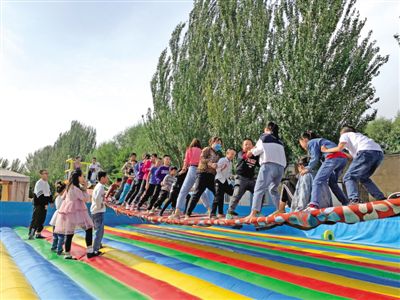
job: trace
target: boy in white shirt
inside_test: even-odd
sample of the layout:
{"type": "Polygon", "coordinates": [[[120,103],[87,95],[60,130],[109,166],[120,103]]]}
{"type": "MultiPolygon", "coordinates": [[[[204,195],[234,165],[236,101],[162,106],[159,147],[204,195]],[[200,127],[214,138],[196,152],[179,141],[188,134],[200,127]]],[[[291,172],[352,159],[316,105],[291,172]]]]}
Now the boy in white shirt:
{"type": "Polygon", "coordinates": [[[96,157],[94,157],[93,156],[91,165],[89,167],[89,171],[88,178],[90,182],[90,183],[94,185],[96,182],[97,177],[98,173],[101,169],[100,163],[98,163],[96,157]]]}
{"type": "Polygon", "coordinates": [[[350,204],[359,204],[359,199],[358,182],[361,182],[368,192],[370,194],[377,200],[384,200],[385,196],[370,178],[382,162],[384,157],[383,152],[379,144],[366,136],[356,131],[353,127],[347,126],[341,128],[339,144],[337,147],[328,149],[324,147],[320,148],[322,152],[339,152],[346,148],[354,159],[343,178],[346,188],[350,204]]]}
{"type": "Polygon", "coordinates": [[[95,231],[94,238],[93,248],[94,252],[98,254],[101,247],[101,241],[103,237],[104,233],[104,214],[106,210],[106,207],[104,203],[105,199],[105,192],[104,185],[108,183],[108,177],[106,172],[100,171],[98,174],[98,182],[93,191],[92,196],[92,202],[90,210],[92,217],[95,231]]]}
{"type": "Polygon", "coordinates": [[[225,193],[231,196],[233,195],[233,187],[229,183],[229,178],[232,174],[232,162],[237,152],[233,149],[229,148],[226,152],[226,156],[218,160],[216,172],[217,171],[215,178],[215,195],[214,200],[212,205],[212,209],[209,216],[211,218],[216,218],[217,207],[218,209],[218,217],[220,218],[224,217],[224,210],[223,212],[224,204],[224,199],[225,193]]]}

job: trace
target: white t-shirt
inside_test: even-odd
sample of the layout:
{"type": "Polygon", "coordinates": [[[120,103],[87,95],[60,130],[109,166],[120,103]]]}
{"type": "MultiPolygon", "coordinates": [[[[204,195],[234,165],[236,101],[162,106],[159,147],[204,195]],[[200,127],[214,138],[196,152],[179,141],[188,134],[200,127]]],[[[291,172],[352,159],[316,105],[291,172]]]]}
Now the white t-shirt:
{"type": "Polygon", "coordinates": [[[92,195],[92,202],[90,210],[91,214],[94,214],[104,212],[106,211],[106,207],[104,203],[105,194],[104,185],[98,182],[94,189],[92,195]]]}
{"type": "Polygon", "coordinates": [[[220,181],[221,183],[225,183],[225,182],[232,174],[232,163],[228,158],[224,157],[220,159],[219,160],[217,164],[217,173],[215,177],[215,179],[220,181]]]}
{"type": "Polygon", "coordinates": [[[359,151],[371,150],[378,151],[382,151],[382,150],[379,144],[378,144],[374,141],[366,136],[360,133],[349,132],[341,135],[339,142],[340,143],[345,143],[345,148],[350,152],[351,156],[355,157],[359,151]]]}
{"type": "Polygon", "coordinates": [[[39,196],[44,195],[45,197],[49,197],[51,195],[49,183],[48,182],[41,179],[39,179],[36,183],[34,189],[34,193],[37,197],[41,197],[39,196]]]}
{"type": "Polygon", "coordinates": [[[55,200],[55,206],[57,210],[60,209],[62,203],[64,199],[65,198],[61,195],[58,195],[55,200]]]}

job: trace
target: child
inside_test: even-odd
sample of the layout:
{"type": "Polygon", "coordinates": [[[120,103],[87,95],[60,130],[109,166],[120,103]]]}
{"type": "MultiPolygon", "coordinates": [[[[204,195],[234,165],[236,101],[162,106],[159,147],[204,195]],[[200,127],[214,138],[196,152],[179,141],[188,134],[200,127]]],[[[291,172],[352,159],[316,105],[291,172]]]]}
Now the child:
{"type": "MultiPolygon", "coordinates": [[[[217,163],[220,157],[217,153],[221,151],[222,147],[222,139],[218,137],[214,137],[209,140],[209,146],[203,149],[201,153],[199,165],[197,171],[195,186],[195,190],[191,198],[190,203],[186,212],[185,218],[188,219],[191,215],[204,191],[208,189],[215,195],[215,178],[217,166],[217,163]]],[[[179,215],[175,216],[179,218],[179,215]]]]}
{"type": "Polygon", "coordinates": [[[135,174],[135,178],[134,185],[132,185],[130,190],[127,196],[126,195],[126,200],[127,204],[126,209],[133,209],[134,204],[133,202],[140,191],[143,182],[144,174],[143,170],[143,166],[146,161],[150,159],[150,155],[148,154],[143,154],[142,159],[142,161],[141,161],[135,165],[135,170],[134,168],[135,174]]]}
{"type": "Polygon", "coordinates": [[[80,156],[76,156],[73,164],[74,166],[74,170],[81,169],[82,165],[81,162],[81,158],[80,156]]]}
{"type": "Polygon", "coordinates": [[[176,181],[177,180],[175,176],[176,176],[177,168],[175,167],[170,167],[168,176],[167,174],[161,183],[161,191],[157,200],[154,204],[154,206],[150,205],[149,209],[151,214],[153,214],[155,210],[155,208],[161,207],[164,202],[168,197],[170,194],[172,186],[176,181]]]}
{"type": "Polygon", "coordinates": [[[141,206],[148,201],[148,200],[154,193],[158,184],[157,179],[155,175],[157,171],[161,165],[161,161],[156,157],[155,158],[155,162],[153,166],[152,166],[150,170],[150,175],[149,173],[146,186],[146,190],[142,196],[140,201],[137,206],[137,210],[140,210],[141,206]]]}
{"type": "Polygon", "coordinates": [[[328,149],[327,147],[321,147],[321,152],[336,154],[344,149],[348,150],[353,158],[353,160],[343,178],[350,202],[350,204],[358,204],[360,201],[358,187],[358,182],[361,182],[371,196],[372,195],[376,200],[384,200],[385,196],[370,178],[382,162],[384,157],[382,149],[376,142],[364,135],[358,132],[352,126],[346,126],[341,129],[340,135],[339,146],[328,149]]]}
{"type": "Polygon", "coordinates": [[[242,150],[238,153],[237,158],[236,176],[235,181],[233,195],[230,200],[228,211],[226,217],[228,219],[232,219],[233,217],[238,215],[235,210],[239,202],[247,190],[253,195],[256,180],[255,179],[255,171],[257,166],[259,166],[259,157],[257,156],[248,157],[246,153],[254,147],[253,140],[246,138],[243,142],[242,146],[242,150]]]}
{"type": "Polygon", "coordinates": [[[32,217],[30,226],[29,231],[29,238],[31,241],[35,237],[41,239],[45,238],[41,234],[46,217],[48,204],[53,202],[51,194],[50,187],[48,181],[48,171],[44,169],[39,171],[41,179],[37,181],[34,188],[33,209],[32,217]]]}
{"type": "Polygon", "coordinates": [[[155,173],[156,180],[157,184],[154,191],[153,195],[151,196],[150,203],[148,207],[148,211],[150,211],[153,207],[153,205],[157,202],[161,189],[161,184],[164,179],[169,173],[170,172],[171,158],[169,155],[164,155],[163,160],[163,165],[159,167],[155,173]]]}
{"type": "Polygon", "coordinates": [[[57,194],[57,196],[55,200],[55,204],[56,210],[53,215],[50,221],[50,225],[53,226],[53,241],[51,249],[51,251],[56,251],[57,255],[61,255],[63,250],[64,238],[65,238],[63,234],[59,234],[55,233],[55,226],[59,209],[60,209],[62,203],[65,198],[65,194],[66,184],[61,181],[57,181],[55,186],[57,194]]]}
{"type": "Polygon", "coordinates": [[[106,210],[106,207],[104,203],[105,199],[105,194],[104,185],[108,183],[108,177],[106,172],[100,171],[98,174],[98,182],[93,191],[92,196],[92,202],[90,210],[91,213],[95,231],[94,237],[93,250],[96,253],[101,253],[99,252],[101,245],[101,241],[103,237],[104,233],[104,214],[106,210]]]}
{"type": "Polygon", "coordinates": [[[93,156],[91,165],[89,167],[88,178],[90,183],[93,185],[96,183],[97,175],[100,170],[101,170],[101,166],[100,165],[97,161],[96,157],[94,157],[93,156]]]}
{"type": "Polygon", "coordinates": [[[257,142],[255,147],[247,153],[248,157],[256,156],[260,155],[260,170],[256,182],[252,206],[252,210],[249,216],[245,217],[248,222],[251,218],[260,216],[263,201],[266,191],[268,191],[277,210],[279,206],[279,198],[278,187],[283,176],[286,163],[286,158],[283,144],[279,137],[279,126],[273,122],[269,122],[265,128],[264,133],[257,142]]]}
{"type": "Polygon", "coordinates": [[[308,172],[315,172],[321,159],[324,158],[324,160],[313,180],[313,185],[310,203],[307,208],[309,210],[332,206],[332,202],[323,202],[321,197],[327,189],[328,185],[338,200],[344,205],[346,205],[348,201],[346,196],[339,186],[337,182],[347,163],[347,157],[345,153],[341,152],[327,154],[321,152],[321,147],[324,146],[328,148],[332,148],[336,147],[336,144],[324,138],[320,138],[312,131],[306,131],[301,136],[299,140],[300,146],[310,154],[310,161],[308,165],[301,173],[301,176],[308,172]]]}
{"type": "Polygon", "coordinates": [[[224,210],[223,212],[224,204],[224,200],[225,194],[232,196],[233,192],[233,187],[229,183],[229,179],[232,174],[232,161],[236,154],[236,151],[230,148],[226,152],[226,156],[220,159],[217,164],[217,170],[216,168],[217,173],[215,177],[215,197],[212,205],[212,209],[209,215],[209,218],[215,218],[217,209],[218,207],[218,218],[224,217],[224,210]]]}
{"type": "Polygon", "coordinates": [[[122,205],[125,201],[125,199],[133,183],[134,177],[134,169],[136,162],[137,161],[133,161],[128,164],[128,166],[129,166],[127,170],[126,175],[128,178],[126,182],[118,203],[122,205]]]}
{"type": "MultiPolygon", "coordinates": [[[[172,185],[170,194],[168,199],[161,210],[158,216],[162,216],[164,212],[168,207],[171,203],[171,205],[174,211],[177,207],[177,202],[178,196],[180,193],[181,189],[183,185],[188,172],[183,169],[181,169],[177,171],[176,180],[174,184],[172,185]]],[[[188,193],[185,200],[186,204],[190,200],[190,196],[188,193]]],[[[173,218],[174,214],[172,214],[169,218],[173,218]]],[[[186,211],[186,207],[185,206],[184,211],[186,211]]]]}
{"type": "Polygon", "coordinates": [[[107,199],[109,199],[113,198],[117,191],[121,186],[122,182],[122,178],[117,178],[115,182],[111,185],[107,192],[107,193],[105,197],[107,199]]]}
{"type": "Polygon", "coordinates": [[[128,179],[128,176],[124,176],[122,179],[122,180],[121,184],[114,197],[116,203],[118,203],[119,200],[121,196],[124,189],[126,183],[128,179]]]}
{"type": "Polygon", "coordinates": [[[87,249],[87,257],[91,258],[100,254],[94,252],[92,246],[93,222],[89,215],[86,205],[86,201],[91,197],[87,194],[86,189],[87,184],[80,169],[78,169],[72,172],[66,192],[66,196],[60,207],[55,224],[55,233],[66,235],[65,248],[65,259],[75,259],[71,256],[70,251],[75,230],[78,228],[85,230],[85,237],[87,249]]]}
{"type": "Polygon", "coordinates": [[[133,210],[135,206],[136,205],[140,202],[143,194],[149,186],[149,181],[148,183],[150,173],[152,166],[154,166],[156,162],[158,157],[157,154],[153,153],[150,157],[150,159],[146,159],[143,163],[141,169],[142,174],[143,172],[143,179],[141,185],[137,194],[134,199],[133,204],[130,209],[133,210]]]}

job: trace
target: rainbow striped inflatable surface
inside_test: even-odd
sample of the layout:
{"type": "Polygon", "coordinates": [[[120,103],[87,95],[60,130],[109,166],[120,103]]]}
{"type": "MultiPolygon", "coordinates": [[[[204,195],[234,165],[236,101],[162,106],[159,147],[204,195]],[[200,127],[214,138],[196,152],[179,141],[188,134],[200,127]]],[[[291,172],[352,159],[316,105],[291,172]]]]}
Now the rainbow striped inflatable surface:
{"type": "Polygon", "coordinates": [[[72,253],[78,260],[68,261],[50,251],[51,229],[47,228],[43,233],[47,239],[28,241],[26,227],[1,228],[0,242],[1,262],[0,286],[1,299],[176,299],[400,299],[400,249],[388,248],[349,243],[316,240],[304,238],[234,230],[218,227],[208,227],[141,224],[106,227],[103,255],[90,260],[86,259],[83,234],[77,234],[73,242],[72,253]]]}

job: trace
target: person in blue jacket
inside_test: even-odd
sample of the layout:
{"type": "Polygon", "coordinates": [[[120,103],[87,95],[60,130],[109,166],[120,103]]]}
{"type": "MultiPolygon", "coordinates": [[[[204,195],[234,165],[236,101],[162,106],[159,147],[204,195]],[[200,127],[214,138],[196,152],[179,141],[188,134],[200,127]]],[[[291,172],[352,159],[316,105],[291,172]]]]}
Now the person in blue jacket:
{"type": "Polygon", "coordinates": [[[312,186],[311,199],[307,209],[310,210],[332,206],[332,203],[322,203],[321,198],[328,185],[336,197],[343,205],[347,205],[348,201],[347,197],[339,186],[338,184],[338,180],[342,173],[347,163],[347,155],[343,152],[338,152],[329,154],[321,152],[321,147],[324,146],[329,149],[337,146],[334,142],[317,136],[314,132],[309,130],[302,134],[299,140],[301,147],[308,152],[310,159],[308,166],[301,171],[301,175],[308,173],[306,172],[316,173],[315,177],[314,177],[312,186]],[[322,163],[317,172],[318,166],[322,160],[322,163]]]}

